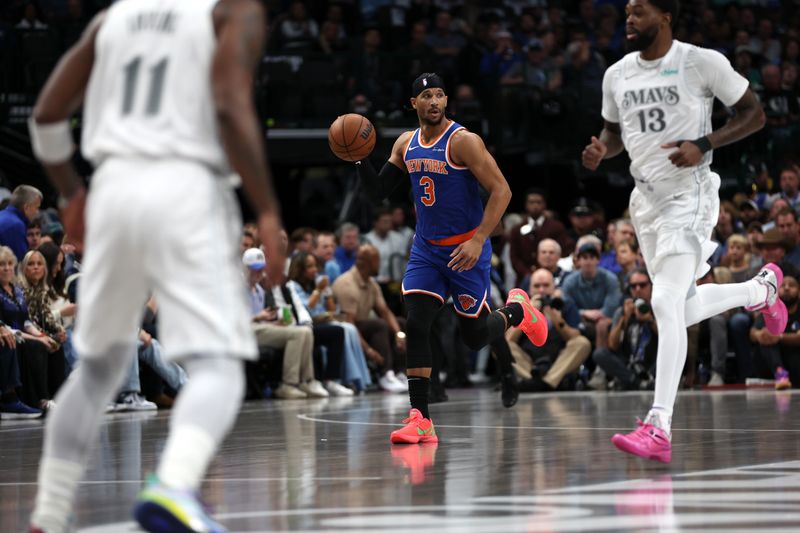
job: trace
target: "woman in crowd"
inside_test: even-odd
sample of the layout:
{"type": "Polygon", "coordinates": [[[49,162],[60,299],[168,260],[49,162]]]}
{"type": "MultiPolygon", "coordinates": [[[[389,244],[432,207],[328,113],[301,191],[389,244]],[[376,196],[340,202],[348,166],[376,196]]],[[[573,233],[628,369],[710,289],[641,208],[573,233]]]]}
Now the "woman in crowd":
{"type": "Polygon", "coordinates": [[[50,353],[57,351],[59,344],[37,327],[31,319],[23,288],[15,280],[16,257],[10,248],[3,246],[0,250],[0,320],[14,331],[19,333],[17,338],[23,341],[17,343],[16,348],[21,380],[20,393],[25,404],[47,409],[54,405],[51,399],[53,395],[48,383],[48,378],[50,353]]]}
{"type": "Polygon", "coordinates": [[[44,242],[37,249],[43,256],[45,260],[48,274],[48,282],[50,290],[48,292],[49,308],[55,322],[63,328],[66,334],[66,339],[62,344],[66,361],[66,374],[72,371],[76,363],[76,356],[72,348],[71,335],[77,306],[69,301],[66,295],[65,286],[64,263],[65,257],[63,252],[59,246],[52,242],[44,242]]]}
{"type": "Polygon", "coordinates": [[[342,380],[346,383],[353,383],[357,390],[361,391],[367,386],[372,384],[364,353],[362,349],[358,331],[353,324],[335,320],[336,303],[328,286],[328,278],[324,276],[317,280],[319,270],[316,258],[312,254],[305,252],[298,252],[292,260],[289,271],[290,282],[300,297],[313,319],[315,324],[326,324],[343,328],[345,332],[344,367],[342,373],[342,380]]]}

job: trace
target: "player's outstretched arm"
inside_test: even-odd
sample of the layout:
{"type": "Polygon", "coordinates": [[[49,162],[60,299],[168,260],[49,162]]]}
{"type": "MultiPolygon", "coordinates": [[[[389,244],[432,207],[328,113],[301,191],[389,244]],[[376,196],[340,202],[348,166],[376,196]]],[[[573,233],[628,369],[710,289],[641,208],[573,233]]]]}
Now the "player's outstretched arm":
{"type": "Polygon", "coordinates": [[[357,173],[366,194],[370,200],[376,204],[382,204],[406,178],[405,166],[403,158],[403,153],[413,133],[412,131],[402,133],[395,142],[389,159],[378,174],[368,158],[355,163],[357,173]]]}
{"type": "Polygon", "coordinates": [[[451,137],[451,158],[454,163],[467,167],[489,194],[489,199],[485,208],[483,218],[474,236],[469,240],[458,246],[451,254],[452,259],[448,265],[452,270],[463,271],[471,269],[475,264],[480,256],[484,242],[492,233],[499,223],[511,199],[511,189],[493,157],[486,148],[482,139],[472,132],[462,131],[451,137]]]}
{"type": "Polygon", "coordinates": [[[590,170],[596,170],[603,159],[614,157],[624,150],[624,146],[621,137],[621,131],[619,123],[605,121],[604,127],[600,134],[599,138],[593,136],[589,145],[586,146],[582,154],[582,162],[585,167],[590,170]]]}
{"type": "Polygon", "coordinates": [[[217,45],[212,66],[211,84],[221,140],[231,166],[241,177],[245,194],[258,217],[260,237],[265,246],[270,266],[270,279],[277,280],[281,279],[283,263],[279,235],[280,223],[279,208],[273,186],[271,173],[267,163],[266,149],[253,101],[253,74],[261,59],[266,36],[265,12],[257,0],[224,0],[214,9],[214,21],[217,34],[217,45]]]}
{"type": "Polygon", "coordinates": [[[74,148],[69,120],[82,104],[94,62],[95,39],[106,12],[101,12],[91,22],[80,39],[62,58],[50,76],[38,98],[29,125],[34,153],[43,166],[48,176],[60,195],[59,205],[66,232],[79,248],[83,239],[84,227],[85,185],[83,180],[78,174],[71,160],[74,148]]]}

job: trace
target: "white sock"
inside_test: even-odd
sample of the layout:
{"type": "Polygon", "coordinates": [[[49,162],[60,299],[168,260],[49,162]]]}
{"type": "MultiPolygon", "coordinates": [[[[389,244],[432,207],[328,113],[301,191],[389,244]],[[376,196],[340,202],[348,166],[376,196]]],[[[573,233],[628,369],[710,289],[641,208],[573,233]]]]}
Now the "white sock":
{"type": "Polygon", "coordinates": [[[72,511],[73,503],[77,486],[84,472],[84,465],[51,457],[43,457],[39,467],[39,489],[37,493],[34,510],[31,517],[31,524],[48,531],[58,532],[66,531],[72,511]]]}
{"type": "Polygon", "coordinates": [[[764,301],[767,296],[767,287],[753,280],[735,284],[706,284],[695,287],[695,292],[686,300],[685,309],[686,325],[690,326],[733,308],[756,305],[764,301]]]}
{"type": "Polygon", "coordinates": [[[216,441],[205,431],[197,427],[183,425],[172,429],[165,449],[162,455],[157,473],[159,481],[170,488],[193,491],[197,490],[217,447],[216,441]]]}
{"type": "Polygon", "coordinates": [[[672,416],[661,409],[654,407],[648,412],[645,422],[650,424],[663,430],[671,440],[671,426],[672,416]]]}

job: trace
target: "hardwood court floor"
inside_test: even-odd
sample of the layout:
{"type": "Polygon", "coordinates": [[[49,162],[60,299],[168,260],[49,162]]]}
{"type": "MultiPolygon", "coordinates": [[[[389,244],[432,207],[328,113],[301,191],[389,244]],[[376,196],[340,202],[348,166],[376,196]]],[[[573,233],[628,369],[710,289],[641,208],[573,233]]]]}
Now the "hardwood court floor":
{"type": "MultiPolygon", "coordinates": [[[[348,400],[250,402],[245,405],[234,430],[209,472],[202,490],[218,518],[235,532],[278,531],[398,532],[671,531],[800,531],[800,394],[767,391],[693,392],[679,395],[672,463],[666,466],[618,453],[608,441],[614,432],[632,429],[635,417],[645,415],[650,393],[612,394],[524,395],[514,409],[503,409],[497,394],[486,389],[451,391],[450,402],[431,407],[441,440],[438,445],[391,447],[387,436],[407,412],[407,397],[377,394],[348,400]]],[[[153,469],[167,432],[169,412],[106,415],[100,442],[80,491],[76,512],[79,531],[98,533],[137,531],[129,522],[129,509],[145,475],[153,469]]],[[[1,421],[0,426],[0,533],[22,531],[32,505],[42,433],[42,423],[1,421]]]]}

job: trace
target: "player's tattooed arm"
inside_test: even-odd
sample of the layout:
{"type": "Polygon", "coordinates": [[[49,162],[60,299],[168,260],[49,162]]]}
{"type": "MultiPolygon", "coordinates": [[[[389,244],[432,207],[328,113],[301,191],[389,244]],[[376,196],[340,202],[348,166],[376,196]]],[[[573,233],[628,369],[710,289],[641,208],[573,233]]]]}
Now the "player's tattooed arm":
{"type": "Polygon", "coordinates": [[[763,128],[766,122],[766,118],[763,109],[761,105],[752,91],[749,88],[734,106],[736,113],[725,125],[707,136],[712,148],[718,148],[732,143],[744,138],[757,131],[763,128]]]}
{"type": "Polygon", "coordinates": [[[584,166],[590,170],[596,170],[603,159],[614,157],[624,150],[624,146],[621,137],[621,131],[619,123],[605,121],[604,127],[599,137],[592,136],[590,144],[586,146],[582,154],[582,162],[584,166]]]}
{"type": "Polygon", "coordinates": [[[361,182],[364,191],[369,199],[376,204],[386,203],[388,197],[402,184],[407,183],[404,160],[404,151],[414,133],[410,131],[402,133],[395,142],[389,159],[378,174],[368,158],[356,163],[356,170],[361,182]]]}

